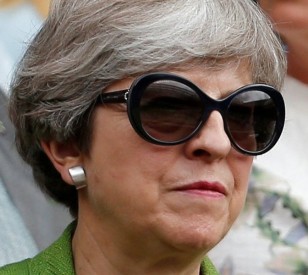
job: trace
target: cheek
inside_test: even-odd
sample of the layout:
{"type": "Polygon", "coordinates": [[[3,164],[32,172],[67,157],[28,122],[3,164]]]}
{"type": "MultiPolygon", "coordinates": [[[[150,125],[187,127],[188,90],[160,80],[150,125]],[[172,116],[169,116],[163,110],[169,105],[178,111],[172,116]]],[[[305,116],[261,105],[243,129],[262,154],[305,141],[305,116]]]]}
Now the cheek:
{"type": "Polygon", "coordinates": [[[253,160],[253,157],[240,155],[235,152],[235,156],[229,159],[228,162],[233,175],[234,183],[233,193],[231,198],[230,205],[232,219],[235,220],[242,208],[244,204],[246,198],[249,181],[253,160]]]}
{"type": "MultiPolygon", "coordinates": [[[[95,200],[95,208],[102,202],[106,202],[106,207],[110,204],[110,212],[112,209],[111,205],[118,209],[123,208],[123,213],[131,208],[143,208],[142,201],[146,201],[149,205],[153,205],[158,198],[160,186],[156,183],[160,181],[160,177],[166,173],[167,167],[170,167],[170,155],[168,155],[168,148],[162,148],[151,144],[141,139],[134,131],[130,125],[126,113],[119,116],[114,114],[110,116],[107,111],[102,111],[95,121],[95,125],[102,125],[94,129],[93,138],[90,154],[91,158],[87,160],[86,166],[90,196],[90,200],[95,200]]],[[[104,207],[101,204],[100,208],[104,207]]]]}
{"type": "Polygon", "coordinates": [[[88,204],[91,212],[112,227],[116,226],[128,235],[141,234],[148,231],[152,231],[152,225],[157,223],[154,222],[156,215],[162,211],[161,189],[164,183],[162,179],[168,169],[165,167],[170,167],[170,158],[169,162],[163,153],[151,148],[145,149],[145,145],[128,149],[124,153],[118,154],[109,148],[105,148],[107,157],[95,163],[91,163],[91,167],[95,167],[95,171],[91,172],[90,186],[88,188],[88,204]]]}

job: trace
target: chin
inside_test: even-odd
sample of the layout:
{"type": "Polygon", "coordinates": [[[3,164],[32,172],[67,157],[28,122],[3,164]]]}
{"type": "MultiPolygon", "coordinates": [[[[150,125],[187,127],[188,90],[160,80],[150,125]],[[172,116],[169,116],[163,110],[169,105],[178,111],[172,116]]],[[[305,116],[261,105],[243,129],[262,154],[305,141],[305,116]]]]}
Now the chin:
{"type": "Polygon", "coordinates": [[[197,251],[201,251],[206,254],[210,250],[215,246],[223,239],[227,232],[220,229],[223,227],[217,228],[219,227],[208,228],[210,227],[201,226],[200,227],[190,228],[179,230],[172,235],[172,240],[177,247],[182,250],[197,251]]]}

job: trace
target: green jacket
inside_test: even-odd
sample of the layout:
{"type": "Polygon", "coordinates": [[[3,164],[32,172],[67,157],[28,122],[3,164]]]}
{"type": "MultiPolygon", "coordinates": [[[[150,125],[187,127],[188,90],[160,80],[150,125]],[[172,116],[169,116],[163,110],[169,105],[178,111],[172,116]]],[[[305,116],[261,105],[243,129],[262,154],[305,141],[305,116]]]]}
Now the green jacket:
{"type": "MultiPolygon", "coordinates": [[[[0,269],[0,275],[36,275],[40,274],[45,275],[74,275],[73,259],[71,247],[72,235],[75,229],[75,222],[69,225],[59,239],[46,249],[33,258],[24,260],[20,262],[7,265],[1,268],[0,269]]],[[[212,263],[207,259],[202,262],[200,274],[203,275],[219,275],[212,263]]]]}

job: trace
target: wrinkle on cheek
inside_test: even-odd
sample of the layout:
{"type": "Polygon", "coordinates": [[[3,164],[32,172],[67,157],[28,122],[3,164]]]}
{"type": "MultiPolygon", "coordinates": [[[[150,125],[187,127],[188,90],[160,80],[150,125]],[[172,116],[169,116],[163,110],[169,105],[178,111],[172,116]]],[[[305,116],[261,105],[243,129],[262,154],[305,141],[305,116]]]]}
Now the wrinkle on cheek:
{"type": "Polygon", "coordinates": [[[234,183],[234,187],[230,203],[231,203],[230,208],[231,206],[234,210],[235,216],[234,220],[242,209],[244,205],[244,203],[246,199],[251,171],[252,168],[253,158],[252,156],[238,155],[236,156],[237,160],[236,165],[231,162],[229,162],[229,164],[233,172],[234,183]]]}

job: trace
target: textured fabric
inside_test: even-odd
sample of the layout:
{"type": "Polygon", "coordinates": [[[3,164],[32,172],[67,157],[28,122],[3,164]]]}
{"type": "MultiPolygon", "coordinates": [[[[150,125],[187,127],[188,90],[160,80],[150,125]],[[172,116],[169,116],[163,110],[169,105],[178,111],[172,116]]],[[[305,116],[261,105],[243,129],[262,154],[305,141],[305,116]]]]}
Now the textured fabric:
{"type": "Polygon", "coordinates": [[[58,240],[45,250],[40,253],[32,259],[27,259],[21,262],[8,265],[0,268],[0,275],[8,275],[12,274],[17,275],[38,274],[51,275],[74,275],[73,264],[73,260],[71,248],[71,243],[72,233],[74,230],[76,224],[72,223],[66,229],[62,235],[58,240]]]}
{"type": "Polygon", "coordinates": [[[214,266],[211,261],[207,258],[202,262],[200,271],[200,275],[219,275],[219,274],[214,266]]]}
{"type": "Polygon", "coordinates": [[[276,146],[269,152],[263,156],[258,156],[255,162],[245,208],[236,223],[223,241],[211,251],[210,256],[214,263],[222,274],[228,275],[243,274],[247,275],[258,274],[264,275],[279,274],[285,275],[294,274],[308,275],[308,202],[307,198],[308,188],[307,174],[308,170],[308,148],[307,144],[308,136],[308,126],[307,122],[308,114],[308,86],[288,76],[282,93],[286,104],[286,121],[284,131],[276,146]]]}
{"type": "MultiPolygon", "coordinates": [[[[18,263],[11,264],[0,268],[0,275],[35,275],[39,274],[50,275],[74,275],[73,260],[72,252],[71,248],[72,236],[76,226],[76,222],[72,222],[66,229],[62,235],[58,240],[45,250],[33,258],[22,261],[18,263]]],[[[216,270],[212,263],[207,259],[205,259],[201,266],[200,271],[200,275],[218,275],[216,270]]]]}

